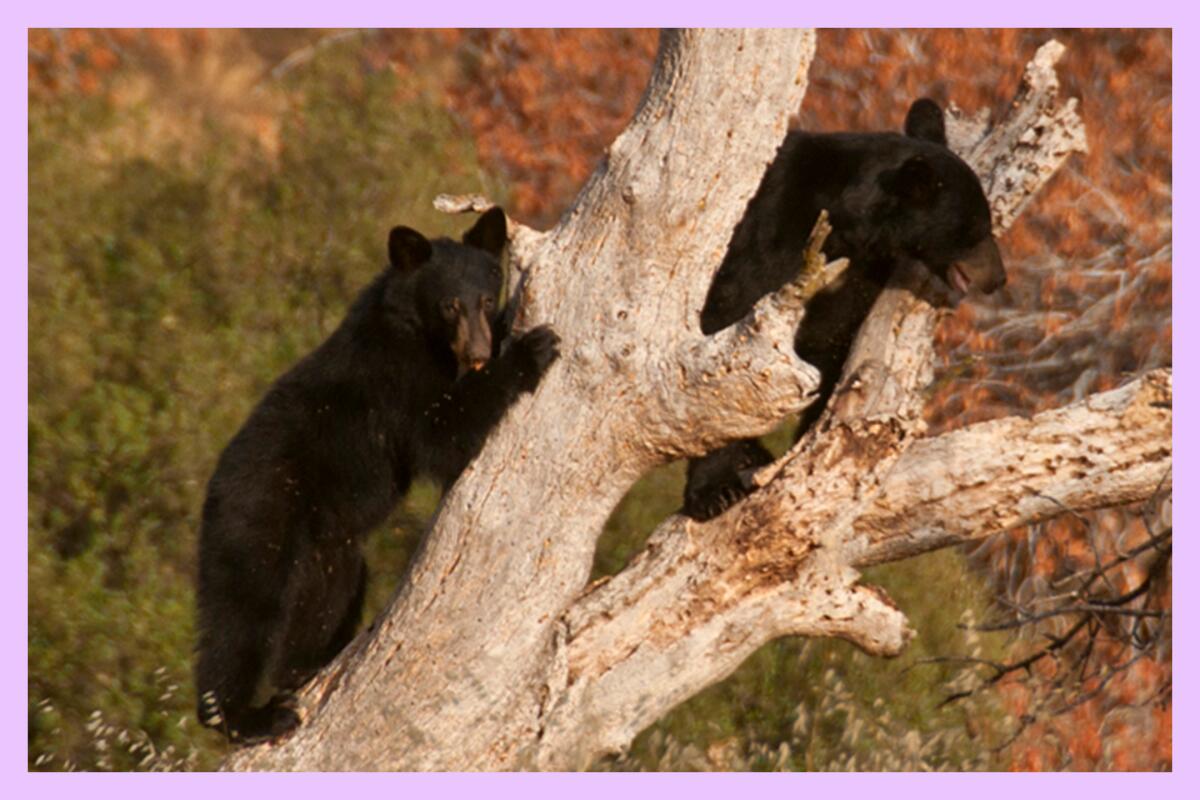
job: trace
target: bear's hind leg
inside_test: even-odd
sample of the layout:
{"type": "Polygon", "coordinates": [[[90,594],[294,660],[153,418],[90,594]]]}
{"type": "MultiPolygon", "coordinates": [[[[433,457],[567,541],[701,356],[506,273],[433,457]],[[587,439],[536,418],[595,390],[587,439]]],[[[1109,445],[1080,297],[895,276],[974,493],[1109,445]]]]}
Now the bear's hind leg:
{"type": "Polygon", "coordinates": [[[364,606],[367,575],[365,561],[353,541],[338,540],[337,546],[327,539],[322,545],[302,550],[297,560],[299,567],[290,578],[286,605],[289,614],[281,656],[272,668],[272,684],[279,689],[288,690],[297,689],[309,681],[339,653],[353,637],[364,606]]]}
{"type": "Polygon", "coordinates": [[[270,616],[256,619],[231,608],[232,613],[221,622],[212,625],[215,615],[207,620],[201,636],[196,672],[196,683],[198,695],[198,716],[204,725],[223,731],[231,740],[241,743],[250,743],[276,738],[296,727],[300,721],[298,715],[281,699],[277,698],[260,707],[253,707],[254,698],[270,657],[269,649],[280,638],[270,616]]]}
{"type": "Polygon", "coordinates": [[[368,571],[365,560],[360,560],[360,568],[357,588],[355,594],[346,610],[345,614],[330,642],[329,647],[323,656],[323,663],[329,663],[352,641],[361,619],[365,600],[368,577],[368,571]]]}

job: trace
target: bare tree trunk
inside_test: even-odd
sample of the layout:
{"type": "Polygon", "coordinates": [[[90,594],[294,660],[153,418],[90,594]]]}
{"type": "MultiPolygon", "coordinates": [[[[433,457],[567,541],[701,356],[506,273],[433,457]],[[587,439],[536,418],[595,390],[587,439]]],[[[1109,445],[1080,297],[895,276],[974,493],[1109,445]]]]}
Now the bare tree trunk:
{"type": "MultiPolygon", "coordinates": [[[[618,750],[671,707],[726,675],[759,645],[781,634],[840,635],[877,654],[896,654],[910,635],[904,616],[879,589],[858,585],[855,566],[894,560],[1060,513],[1061,505],[1098,506],[1145,498],[1160,487],[1171,462],[1169,372],[1149,375],[1129,386],[1029,419],[1004,419],[925,439],[919,414],[931,370],[934,309],[914,297],[921,276],[902,274],[879,301],[858,339],[842,388],[822,420],[787,456],[758,474],[761,490],[710,523],[668,518],[629,568],[610,580],[587,586],[597,538],[613,508],[635,480],[651,467],[767,431],[809,402],[819,376],[793,354],[792,339],[807,297],[843,265],[812,258],[800,281],[761,301],[743,322],[708,338],[699,331],[699,310],[732,233],[802,98],[815,38],[807,31],[665,32],[650,87],[637,113],[557,227],[544,235],[518,227],[511,245],[520,328],[550,322],[563,338],[563,355],[534,396],[514,407],[446,498],[405,583],[380,621],[305,691],[306,725],[281,743],[238,752],[225,766],[234,769],[579,769],[603,753],[618,750]]],[[[1073,102],[1058,106],[1053,64],[1062,48],[1052,44],[1038,52],[1011,115],[984,139],[979,121],[951,125],[952,143],[980,170],[1002,227],[1083,139],[1073,102]]]]}

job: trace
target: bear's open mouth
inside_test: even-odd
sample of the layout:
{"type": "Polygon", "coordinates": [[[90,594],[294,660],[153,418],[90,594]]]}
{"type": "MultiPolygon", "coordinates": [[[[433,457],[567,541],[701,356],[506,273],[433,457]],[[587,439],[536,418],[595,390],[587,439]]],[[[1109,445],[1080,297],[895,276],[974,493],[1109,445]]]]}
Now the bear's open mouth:
{"type": "Polygon", "coordinates": [[[949,275],[953,286],[965,295],[968,291],[971,284],[971,280],[965,269],[959,264],[952,264],[949,275]]]}

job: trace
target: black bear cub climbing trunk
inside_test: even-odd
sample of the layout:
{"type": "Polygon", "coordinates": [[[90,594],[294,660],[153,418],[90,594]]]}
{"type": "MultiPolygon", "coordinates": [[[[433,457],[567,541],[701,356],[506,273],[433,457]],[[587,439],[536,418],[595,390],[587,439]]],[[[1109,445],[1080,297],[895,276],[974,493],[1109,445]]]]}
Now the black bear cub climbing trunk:
{"type": "MultiPolygon", "coordinates": [[[[726,256],[718,270],[701,313],[701,330],[710,335],[742,319],[759,299],[796,279],[808,238],[822,209],[827,210],[833,231],[823,248],[830,260],[846,257],[852,265],[840,278],[809,301],[794,341],[796,354],[821,372],[817,398],[801,414],[796,436],[802,436],[823,413],[837,385],[857,332],[898,265],[920,261],[937,280],[939,295],[930,301],[955,304],[971,289],[988,294],[1004,286],[1005,270],[992,230],[990,209],[979,179],[969,166],[947,148],[943,111],[929,98],[914,101],[905,120],[905,133],[811,133],[793,130],[787,137],[735,231],[726,256]]],[[[702,521],[717,516],[753,489],[753,472],[774,460],[772,454],[756,440],[734,442],[690,463],[682,513],[702,521]]]]}
{"type": "Polygon", "coordinates": [[[412,228],[395,227],[388,238],[389,266],[356,298],[343,322],[326,341],[276,381],[222,453],[208,487],[199,544],[197,684],[200,720],[242,743],[277,737],[300,724],[289,694],[331,661],[353,637],[362,612],[368,571],[359,547],[364,535],[382,523],[419,473],[448,485],[455,480],[515,399],[534,388],[557,355],[558,336],[546,326],[526,332],[491,359],[501,277],[498,258],[506,239],[505,215],[493,208],[459,242],[427,239],[412,228]]]}

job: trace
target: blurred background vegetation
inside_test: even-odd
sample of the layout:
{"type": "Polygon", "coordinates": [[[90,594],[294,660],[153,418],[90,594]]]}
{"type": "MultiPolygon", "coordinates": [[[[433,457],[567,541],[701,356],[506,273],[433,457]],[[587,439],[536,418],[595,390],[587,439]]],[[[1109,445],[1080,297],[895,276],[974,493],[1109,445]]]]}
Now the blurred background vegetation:
{"type": "MultiPolygon", "coordinates": [[[[467,222],[435,213],[430,202],[440,192],[481,192],[531,224],[552,225],[634,109],[652,63],[657,34],[650,31],[31,31],[29,153],[29,767],[35,769],[210,769],[227,746],[194,720],[191,668],[194,549],[203,490],[218,453],[272,380],[331,331],[358,289],[383,265],[385,231],[402,222],[432,234],[457,234],[467,222]]],[[[1066,713],[1040,713],[1038,671],[1010,676],[993,690],[943,705],[948,694],[980,685],[981,673],[929,658],[951,655],[1000,659],[1028,647],[1028,639],[980,633],[970,626],[1077,564],[1080,548],[1145,536],[1140,509],[1120,509],[1015,532],[969,552],[947,551],[872,571],[908,614],[920,636],[897,661],[871,660],[842,642],[785,639],[762,648],[733,675],[674,710],[603,769],[1163,769],[1171,766],[1169,646],[1066,713]]],[[[1170,361],[1170,32],[1054,32],[1070,48],[1062,70],[1067,91],[1082,96],[1092,153],[1069,166],[1004,242],[1011,287],[992,306],[963,305],[938,331],[944,363],[928,411],[933,429],[1056,405],[1170,361]]],[[[1050,34],[1036,31],[822,31],[800,122],[814,128],[895,129],[917,95],[998,111],[1012,94],[1023,63],[1050,34]]],[[[647,475],[614,512],[597,554],[595,575],[615,574],[639,550],[652,527],[680,504],[682,464],[647,475]]],[[[367,614],[378,613],[397,586],[438,497],[420,484],[367,547],[373,576],[367,614]]]]}

